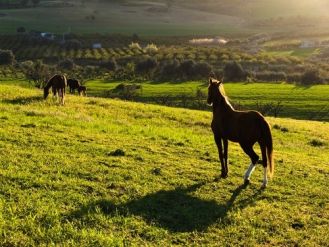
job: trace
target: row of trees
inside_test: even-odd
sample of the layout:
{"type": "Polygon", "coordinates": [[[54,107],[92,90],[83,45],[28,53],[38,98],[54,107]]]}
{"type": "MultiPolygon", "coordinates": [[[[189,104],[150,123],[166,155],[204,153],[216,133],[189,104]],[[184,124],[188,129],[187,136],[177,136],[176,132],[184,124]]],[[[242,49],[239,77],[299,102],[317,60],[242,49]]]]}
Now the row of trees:
{"type": "MultiPolygon", "coordinates": [[[[327,81],[325,77],[318,68],[310,67],[304,70],[296,71],[293,73],[288,73],[281,71],[270,71],[266,70],[254,71],[246,69],[238,62],[232,61],[225,64],[223,68],[219,68],[211,65],[205,62],[197,62],[193,60],[186,60],[180,61],[176,59],[160,61],[151,56],[147,56],[134,61],[121,59],[117,60],[113,58],[108,60],[96,63],[92,66],[82,65],[78,65],[71,59],[65,59],[60,61],[54,66],[50,66],[43,64],[41,60],[37,62],[27,61],[22,63],[25,70],[33,71],[32,67],[36,65],[34,73],[38,74],[38,71],[41,71],[41,75],[37,76],[41,78],[43,73],[41,68],[46,67],[53,68],[64,71],[73,71],[79,67],[80,73],[84,67],[93,68],[94,73],[91,74],[101,77],[106,74],[109,77],[113,79],[131,80],[135,79],[142,80],[183,80],[192,80],[203,79],[207,77],[212,73],[220,78],[224,77],[224,81],[285,81],[293,83],[299,83],[305,85],[324,83],[327,81]]],[[[0,65],[12,65],[17,64],[14,54],[9,50],[0,50],[0,65]]],[[[35,75],[27,74],[28,78],[35,78],[35,75]]],[[[37,87],[41,82],[36,81],[37,87]]]]}

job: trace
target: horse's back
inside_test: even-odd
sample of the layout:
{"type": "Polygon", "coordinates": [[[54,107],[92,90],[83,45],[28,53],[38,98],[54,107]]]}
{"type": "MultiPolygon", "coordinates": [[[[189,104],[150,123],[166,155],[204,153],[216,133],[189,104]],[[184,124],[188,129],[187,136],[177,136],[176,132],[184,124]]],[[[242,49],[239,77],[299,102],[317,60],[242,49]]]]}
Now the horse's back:
{"type": "Polygon", "coordinates": [[[67,83],[69,87],[74,88],[78,88],[80,85],[79,81],[76,79],[71,79],[71,78],[67,80],[67,83]]]}
{"type": "Polygon", "coordinates": [[[262,135],[262,131],[261,131],[263,126],[268,124],[264,117],[260,112],[256,111],[247,111],[245,112],[241,112],[239,118],[238,116],[239,132],[239,138],[241,142],[248,142],[253,143],[257,142],[261,139],[262,135]]]}

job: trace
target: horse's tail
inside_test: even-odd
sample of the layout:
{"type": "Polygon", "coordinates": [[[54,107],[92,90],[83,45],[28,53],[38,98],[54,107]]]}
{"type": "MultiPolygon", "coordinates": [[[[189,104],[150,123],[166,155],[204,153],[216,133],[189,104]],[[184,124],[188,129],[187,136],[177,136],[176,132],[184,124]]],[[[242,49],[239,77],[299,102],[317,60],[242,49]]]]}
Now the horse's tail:
{"type": "Polygon", "coordinates": [[[266,147],[266,155],[269,166],[269,173],[270,177],[273,177],[274,172],[274,168],[273,151],[273,141],[270,126],[266,120],[264,118],[261,129],[262,129],[262,136],[263,136],[266,147]]]}

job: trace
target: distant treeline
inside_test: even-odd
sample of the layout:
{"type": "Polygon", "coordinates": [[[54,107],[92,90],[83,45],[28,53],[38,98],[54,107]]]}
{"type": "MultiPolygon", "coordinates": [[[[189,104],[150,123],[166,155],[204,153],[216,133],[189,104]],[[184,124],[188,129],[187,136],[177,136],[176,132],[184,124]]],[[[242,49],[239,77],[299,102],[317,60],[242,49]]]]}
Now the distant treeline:
{"type": "Polygon", "coordinates": [[[37,6],[40,2],[40,0],[0,0],[0,8],[18,8],[33,7],[37,6]]]}

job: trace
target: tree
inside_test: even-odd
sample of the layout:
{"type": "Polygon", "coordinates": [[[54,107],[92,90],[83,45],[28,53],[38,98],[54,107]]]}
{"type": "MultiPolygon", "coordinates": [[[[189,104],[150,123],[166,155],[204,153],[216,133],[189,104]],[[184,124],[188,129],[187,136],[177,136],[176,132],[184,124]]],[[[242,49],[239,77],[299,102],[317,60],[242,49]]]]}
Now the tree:
{"type": "Polygon", "coordinates": [[[0,50],[0,65],[13,65],[13,64],[15,61],[15,57],[12,51],[10,50],[0,50]]]}
{"type": "Polygon", "coordinates": [[[28,4],[29,0],[20,0],[20,4],[22,7],[26,7],[28,4]]]}
{"type": "Polygon", "coordinates": [[[36,7],[40,2],[40,0],[31,0],[34,7],[36,7]]]}
{"type": "Polygon", "coordinates": [[[161,73],[161,78],[166,80],[173,79],[177,78],[179,69],[180,67],[180,62],[178,60],[174,59],[175,60],[169,60],[171,61],[166,63],[162,66],[161,73]]]}
{"type": "Polygon", "coordinates": [[[18,27],[17,29],[17,33],[25,33],[26,31],[26,29],[25,28],[21,26],[22,27],[18,27]]]}
{"type": "Polygon", "coordinates": [[[132,42],[135,43],[139,42],[140,40],[139,36],[137,35],[139,34],[134,33],[132,36],[132,42]]]}
{"type": "Polygon", "coordinates": [[[194,69],[195,63],[193,60],[186,60],[181,63],[179,68],[180,72],[181,73],[183,77],[187,77],[188,78],[192,77],[193,73],[194,73],[194,69]]]}
{"type": "Polygon", "coordinates": [[[199,63],[195,64],[194,68],[193,70],[196,76],[199,77],[204,78],[209,76],[213,69],[212,66],[205,62],[201,62],[203,63],[199,63]]]}
{"type": "Polygon", "coordinates": [[[110,71],[116,71],[118,68],[117,62],[116,62],[115,58],[113,58],[107,61],[103,64],[103,67],[110,71]]]}
{"type": "Polygon", "coordinates": [[[46,80],[49,74],[49,68],[47,65],[43,64],[41,60],[37,60],[33,65],[33,63],[29,66],[24,69],[24,73],[27,79],[32,82],[35,87],[42,88],[45,86],[46,80]]]}
{"type": "Polygon", "coordinates": [[[226,81],[242,81],[246,80],[247,76],[247,74],[246,72],[241,65],[235,61],[233,62],[227,63],[224,68],[224,77],[226,81]]]}
{"type": "Polygon", "coordinates": [[[65,59],[61,61],[60,61],[57,66],[62,69],[70,70],[74,69],[75,65],[72,59],[65,59]]]}
{"type": "Polygon", "coordinates": [[[65,43],[65,48],[68,49],[72,49],[77,50],[81,48],[82,46],[81,42],[79,40],[75,39],[69,39],[71,40],[67,40],[65,43]]]}
{"type": "Polygon", "coordinates": [[[141,74],[148,75],[150,77],[153,70],[157,67],[158,63],[156,59],[152,58],[148,58],[136,64],[136,69],[135,67],[136,72],[141,74]]]}
{"type": "Polygon", "coordinates": [[[309,85],[317,83],[322,83],[323,81],[322,76],[321,78],[319,70],[315,69],[311,69],[306,71],[302,74],[301,80],[301,84],[304,85],[309,85]]]}

